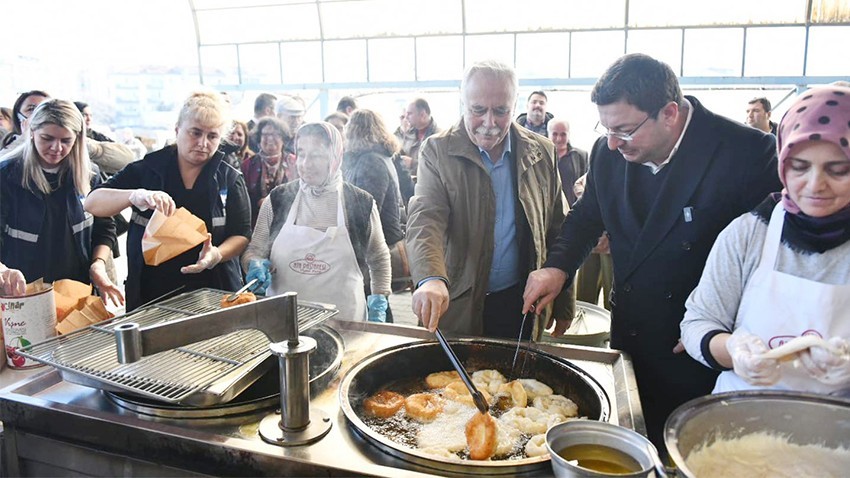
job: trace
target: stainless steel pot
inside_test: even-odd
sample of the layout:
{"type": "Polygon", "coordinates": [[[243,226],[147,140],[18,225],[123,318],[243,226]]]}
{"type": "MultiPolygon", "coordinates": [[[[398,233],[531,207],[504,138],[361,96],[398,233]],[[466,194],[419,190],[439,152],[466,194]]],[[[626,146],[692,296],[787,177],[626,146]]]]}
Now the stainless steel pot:
{"type": "Polygon", "coordinates": [[[690,401],[677,408],[667,420],[665,430],[665,443],[671,458],[678,468],[678,475],[691,478],[695,476],[687,465],[687,459],[691,452],[705,445],[712,444],[717,437],[732,438],[758,432],[769,432],[790,437],[790,442],[801,445],[816,444],[831,448],[850,448],[850,399],[785,391],[746,391],[705,396],[690,401]]]}
{"type": "MultiPolygon", "coordinates": [[[[361,418],[363,400],[393,383],[413,378],[421,380],[430,373],[452,369],[452,365],[436,341],[423,341],[392,347],[366,357],[350,369],[340,384],[340,404],[346,417],[357,433],[384,452],[404,460],[445,471],[464,473],[499,474],[514,474],[549,468],[549,456],[499,461],[462,461],[439,458],[393,441],[370,428],[361,418]]],[[[571,399],[579,406],[579,414],[593,420],[608,421],[611,411],[611,403],[603,388],[585,371],[566,360],[538,351],[521,347],[517,363],[525,362],[525,378],[534,378],[551,386],[555,392],[571,399]]],[[[497,369],[508,377],[516,346],[511,344],[484,340],[452,340],[451,344],[463,365],[471,372],[484,369],[497,369]]]]}
{"type": "Polygon", "coordinates": [[[650,441],[645,437],[632,430],[609,423],[580,420],[574,420],[553,426],[546,434],[546,444],[551,456],[554,474],[558,478],[598,478],[615,476],[639,478],[648,477],[662,478],[667,476],[656,472],[656,467],[659,462],[657,451],[650,441]],[[576,465],[557,454],[566,447],[576,445],[600,445],[620,451],[633,458],[641,466],[641,470],[627,474],[613,474],[593,471],[576,465]]]}

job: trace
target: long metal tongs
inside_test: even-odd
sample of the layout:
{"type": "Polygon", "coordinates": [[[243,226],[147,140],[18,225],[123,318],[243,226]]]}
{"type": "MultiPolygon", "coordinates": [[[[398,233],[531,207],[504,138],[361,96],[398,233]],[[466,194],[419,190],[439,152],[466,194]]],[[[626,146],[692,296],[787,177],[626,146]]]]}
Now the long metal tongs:
{"type": "Polygon", "coordinates": [[[470,377],[453,350],[438,327],[435,332],[441,346],[451,362],[454,368],[458,373],[471,394],[474,402],[477,408],[481,413],[486,414],[490,411],[486,400],[481,392],[477,390],[470,377]]]}
{"type": "MultiPolygon", "coordinates": [[[[526,319],[528,318],[529,314],[534,314],[536,310],[536,306],[532,304],[531,309],[525,314],[523,316],[521,323],[519,334],[517,340],[517,344],[515,352],[512,363],[510,376],[513,378],[518,378],[515,372],[516,363],[522,340],[523,333],[525,328],[526,319]]],[[[525,364],[528,354],[525,354],[522,366],[520,370],[520,375],[524,372],[525,364]]]]}
{"type": "Polygon", "coordinates": [[[250,281],[238,290],[227,296],[226,302],[232,302],[236,300],[240,294],[250,289],[259,281],[255,278],[250,281]]]}

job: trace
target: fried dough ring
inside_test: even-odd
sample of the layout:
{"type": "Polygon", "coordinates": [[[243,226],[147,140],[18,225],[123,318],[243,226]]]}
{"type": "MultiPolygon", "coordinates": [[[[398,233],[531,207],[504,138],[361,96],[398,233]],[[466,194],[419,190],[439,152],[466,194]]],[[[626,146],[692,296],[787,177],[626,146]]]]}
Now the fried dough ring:
{"type": "Polygon", "coordinates": [[[421,422],[429,422],[435,419],[443,409],[441,399],[438,395],[430,393],[418,393],[409,396],[404,400],[405,412],[409,417],[421,422]]]}
{"type": "Polygon", "coordinates": [[[425,381],[429,389],[436,389],[443,388],[453,382],[462,380],[461,379],[457,371],[443,371],[429,374],[426,378],[425,381]]]}
{"type": "Polygon", "coordinates": [[[465,429],[465,434],[469,451],[470,459],[475,460],[486,460],[493,456],[497,447],[497,439],[498,431],[496,422],[490,414],[476,413],[467,423],[465,429]]]}
{"type": "Polygon", "coordinates": [[[405,403],[405,398],[400,394],[387,390],[383,390],[368,398],[363,403],[364,409],[370,414],[379,418],[388,418],[394,415],[405,403]]]}

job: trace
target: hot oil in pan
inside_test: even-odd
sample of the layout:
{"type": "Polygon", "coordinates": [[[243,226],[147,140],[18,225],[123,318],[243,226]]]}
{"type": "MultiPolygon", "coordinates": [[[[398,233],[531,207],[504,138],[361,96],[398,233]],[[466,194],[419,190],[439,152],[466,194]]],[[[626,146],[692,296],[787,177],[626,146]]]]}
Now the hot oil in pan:
{"type": "MultiPolygon", "coordinates": [[[[388,418],[381,418],[375,417],[366,412],[361,401],[358,407],[357,412],[363,422],[371,429],[394,442],[418,450],[418,435],[424,424],[406,416],[403,406],[395,415],[388,418]]],[[[430,393],[439,394],[441,389],[433,390],[428,389],[422,378],[407,378],[388,383],[383,389],[398,393],[406,397],[418,393],[430,393]]],[[[523,433],[519,435],[511,453],[494,455],[490,460],[515,460],[529,458],[525,451],[525,446],[533,435],[523,433]]],[[[504,401],[498,401],[490,407],[490,414],[497,418],[505,412],[504,401]]],[[[469,460],[469,454],[467,450],[455,452],[457,457],[463,460],[469,460]]],[[[464,427],[466,423],[460,423],[459,427],[464,427]]]]}

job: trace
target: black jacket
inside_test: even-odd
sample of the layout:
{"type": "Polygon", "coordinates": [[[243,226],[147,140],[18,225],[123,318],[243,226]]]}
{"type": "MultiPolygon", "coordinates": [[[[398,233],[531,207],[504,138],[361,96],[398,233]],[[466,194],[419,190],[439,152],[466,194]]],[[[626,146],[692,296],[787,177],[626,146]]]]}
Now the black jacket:
{"type": "MultiPolygon", "coordinates": [[[[211,222],[206,224],[207,229],[212,235],[212,244],[218,246],[232,235],[243,235],[250,238],[250,207],[244,181],[241,174],[223,160],[224,154],[217,151],[211,160],[212,177],[199,176],[198,181],[204,180],[211,181],[209,202],[211,222]]],[[[168,146],[160,150],[150,153],[141,160],[130,164],[102,185],[108,188],[129,189],[142,188],[150,190],[164,190],[165,182],[164,172],[169,171],[169,162],[177,160],[177,149],[173,146],[168,146]]],[[[127,310],[131,311],[143,303],[141,276],[143,267],[145,267],[141,241],[148,221],[153,213],[150,209],[143,212],[133,206],[127,240],[128,274],[126,285],[127,310]]],[[[237,257],[220,263],[212,269],[212,282],[207,287],[233,291],[241,287],[243,280],[237,257]]],[[[182,284],[185,278],[175,277],[173,283],[165,286],[170,290],[182,284]]]]}
{"type": "Polygon", "coordinates": [[[345,153],[341,169],[345,181],[371,194],[374,199],[378,209],[386,244],[390,246],[405,238],[401,227],[398,190],[385,161],[384,153],[373,150],[358,151],[345,153]]]}
{"type": "Polygon", "coordinates": [[[550,250],[546,265],[561,268],[572,278],[605,229],[609,235],[614,271],[611,347],[626,351],[631,355],[650,436],[658,444],[665,419],[674,408],[688,400],[711,392],[717,374],[685,354],[671,353],[680,336],[679,325],[684,315],[686,299],[699,280],[709,252],[717,236],[732,220],[756,206],[769,193],[780,189],[774,138],[760,131],[711,113],[692,97],[687,97],[694,109],[693,116],[678,150],[665,168],[670,168],[642,227],[631,204],[636,171],[647,166],[627,162],[618,151],[609,151],[605,137],[598,139],[591,152],[591,163],[585,193],[568,215],[558,239],[550,250]]]}

